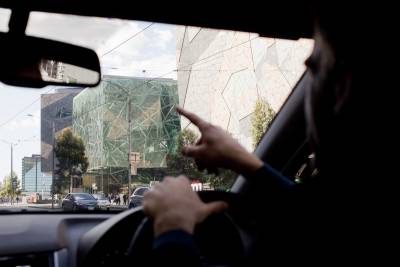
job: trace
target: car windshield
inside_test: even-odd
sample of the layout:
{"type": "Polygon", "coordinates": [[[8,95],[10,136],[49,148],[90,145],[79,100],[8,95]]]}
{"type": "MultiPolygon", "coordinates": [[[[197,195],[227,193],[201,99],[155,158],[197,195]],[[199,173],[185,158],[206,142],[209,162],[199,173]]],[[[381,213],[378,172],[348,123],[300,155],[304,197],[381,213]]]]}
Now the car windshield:
{"type": "Polygon", "coordinates": [[[95,200],[95,199],[92,195],[88,194],[74,194],[73,196],[75,200],[95,200]]]}
{"type": "Polygon", "coordinates": [[[143,195],[147,190],[148,192],[148,188],[140,188],[134,192],[134,195],[144,196],[143,195]]]}
{"type": "Polygon", "coordinates": [[[93,197],[98,200],[107,200],[107,199],[104,195],[94,194],[93,197]]]}
{"type": "MultiPolygon", "coordinates": [[[[110,210],[123,210],[129,208],[130,195],[139,187],[150,187],[168,176],[186,175],[191,181],[193,190],[229,190],[238,174],[223,169],[216,174],[199,171],[193,161],[182,156],[180,152],[184,146],[195,143],[199,136],[199,130],[186,119],[177,114],[175,107],[179,105],[227,131],[249,151],[253,150],[305,70],[304,60],[310,55],[314,41],[308,39],[290,40],[262,37],[255,33],[241,32],[148,22],[36,12],[31,12],[26,30],[27,35],[71,43],[95,50],[100,60],[102,76],[100,84],[94,87],[49,86],[39,89],[16,87],[0,83],[0,208],[50,209],[61,212],[63,199],[70,193],[83,192],[88,194],[75,194],[75,199],[94,199],[90,194],[97,194],[96,198],[110,200],[110,210]]],[[[45,65],[49,76],[56,80],[67,76],[72,79],[80,75],[79,71],[49,62],[45,65]]],[[[0,31],[6,32],[10,13],[0,9],[0,31]]],[[[145,188],[138,193],[143,196],[145,188]]]]}

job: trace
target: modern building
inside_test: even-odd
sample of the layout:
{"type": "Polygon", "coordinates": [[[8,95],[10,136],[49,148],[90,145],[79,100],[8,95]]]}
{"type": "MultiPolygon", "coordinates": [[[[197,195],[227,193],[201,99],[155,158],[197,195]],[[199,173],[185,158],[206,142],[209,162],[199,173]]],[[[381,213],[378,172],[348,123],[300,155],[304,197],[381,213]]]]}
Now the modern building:
{"type": "MultiPolygon", "coordinates": [[[[41,96],[41,155],[42,159],[41,164],[41,171],[50,174],[51,176],[53,168],[53,142],[58,133],[67,127],[72,127],[72,114],[73,98],[82,91],[82,88],[58,88],[55,93],[43,94],[41,96]]],[[[55,157],[54,162],[54,166],[56,166],[57,160],[55,157]]]]}
{"type": "MultiPolygon", "coordinates": [[[[292,40],[283,40],[271,38],[262,38],[257,34],[220,30],[216,30],[194,27],[178,27],[177,34],[177,55],[179,104],[185,108],[197,114],[204,119],[222,127],[232,134],[240,143],[252,151],[251,126],[251,119],[255,103],[258,99],[262,99],[270,105],[274,111],[278,111],[292,89],[305,70],[304,61],[310,55],[313,45],[313,41],[308,39],[292,40]]],[[[197,130],[186,120],[182,120],[182,127],[197,130]]]]}
{"type": "Polygon", "coordinates": [[[137,165],[138,169],[138,175],[145,173],[150,176],[159,174],[158,170],[167,166],[166,158],[168,153],[176,151],[176,137],[180,130],[180,119],[174,108],[178,102],[177,85],[176,81],[171,79],[155,79],[112,76],[104,76],[101,83],[97,87],[85,89],[73,99],[73,131],[83,139],[89,161],[89,174],[84,177],[83,183],[85,188],[97,187],[99,191],[110,192],[120,190],[121,186],[127,185],[128,167],[128,151],[137,152],[140,159],[137,165]],[[129,134],[131,138],[131,144],[129,149],[129,134]]]}
{"type": "Polygon", "coordinates": [[[30,157],[24,157],[22,160],[22,180],[21,178],[22,183],[21,187],[23,192],[30,193],[36,192],[40,194],[49,194],[51,190],[52,182],[52,177],[46,174],[41,171],[41,156],[34,154],[30,157]]]}

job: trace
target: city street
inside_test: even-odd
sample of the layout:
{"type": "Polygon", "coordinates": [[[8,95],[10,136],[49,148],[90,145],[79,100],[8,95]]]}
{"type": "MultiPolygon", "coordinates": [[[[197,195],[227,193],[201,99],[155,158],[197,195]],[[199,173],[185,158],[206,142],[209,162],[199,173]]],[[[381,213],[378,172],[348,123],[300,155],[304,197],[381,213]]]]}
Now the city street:
{"type": "MultiPolygon", "coordinates": [[[[5,203],[0,203],[0,208],[5,209],[18,209],[18,210],[22,209],[30,211],[42,211],[40,210],[46,211],[51,210],[51,204],[36,204],[18,203],[19,204],[13,203],[13,205],[10,204],[12,203],[7,202],[5,203]]],[[[59,211],[63,210],[56,205],[55,205],[53,210],[55,211],[59,211]]]]}
{"type": "MultiPolygon", "coordinates": [[[[21,209],[29,211],[63,211],[58,205],[54,205],[54,207],[52,210],[51,204],[34,204],[20,203],[11,205],[11,203],[0,203],[0,208],[5,210],[10,209],[16,209],[21,210],[21,209]]],[[[120,205],[111,205],[110,210],[111,211],[117,211],[126,210],[127,208],[126,206],[120,205]]]]}

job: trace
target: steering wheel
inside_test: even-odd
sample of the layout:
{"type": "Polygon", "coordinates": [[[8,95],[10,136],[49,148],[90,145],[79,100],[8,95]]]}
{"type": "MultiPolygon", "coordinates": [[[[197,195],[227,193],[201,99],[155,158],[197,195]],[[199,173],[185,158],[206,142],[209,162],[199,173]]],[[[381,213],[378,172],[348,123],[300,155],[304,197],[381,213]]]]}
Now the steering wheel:
{"type": "MultiPolygon", "coordinates": [[[[141,266],[145,266],[150,265],[152,246],[154,239],[152,223],[144,214],[141,207],[126,211],[116,215],[93,228],[81,237],[78,247],[78,266],[130,266],[134,265],[141,266]]],[[[194,233],[194,239],[202,260],[208,266],[218,265],[229,266],[236,265],[244,258],[244,248],[241,236],[238,228],[230,215],[230,211],[239,200],[237,195],[229,192],[209,191],[199,193],[200,198],[205,202],[220,200],[226,201],[230,207],[227,212],[209,216],[206,220],[197,226],[194,233]]]]}

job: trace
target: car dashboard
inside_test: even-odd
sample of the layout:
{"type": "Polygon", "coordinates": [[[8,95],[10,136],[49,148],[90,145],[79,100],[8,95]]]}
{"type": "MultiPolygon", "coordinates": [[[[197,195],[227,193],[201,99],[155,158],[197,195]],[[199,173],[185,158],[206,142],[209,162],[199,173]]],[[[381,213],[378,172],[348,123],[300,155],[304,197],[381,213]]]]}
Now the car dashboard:
{"type": "Polygon", "coordinates": [[[37,266],[46,267],[71,267],[76,266],[76,257],[79,240],[82,235],[100,223],[113,216],[113,214],[70,214],[66,213],[44,214],[25,214],[5,214],[0,216],[0,266],[28,266],[33,267],[37,266]]]}

